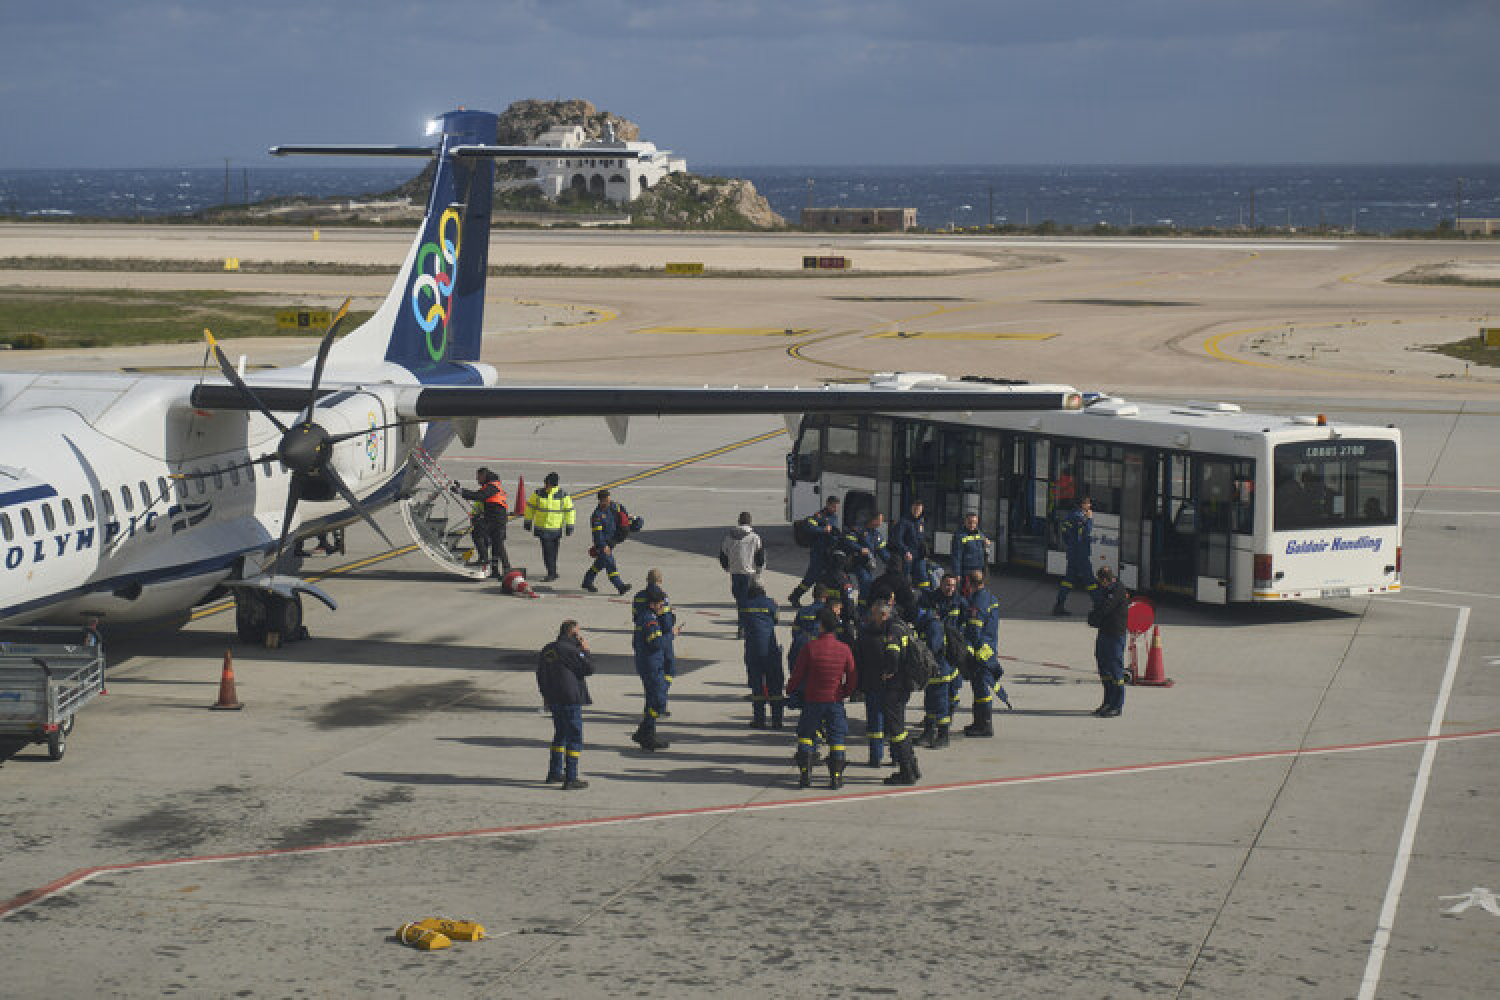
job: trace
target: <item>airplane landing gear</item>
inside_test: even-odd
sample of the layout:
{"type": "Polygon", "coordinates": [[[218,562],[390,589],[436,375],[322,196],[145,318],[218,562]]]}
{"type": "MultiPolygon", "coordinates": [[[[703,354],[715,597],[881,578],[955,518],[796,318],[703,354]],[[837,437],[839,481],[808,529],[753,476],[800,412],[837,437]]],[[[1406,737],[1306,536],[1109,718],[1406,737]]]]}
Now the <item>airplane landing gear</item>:
{"type": "Polygon", "coordinates": [[[246,644],[261,645],[266,643],[268,635],[277,634],[282,644],[296,641],[304,637],[303,624],[303,611],[300,594],[288,598],[266,592],[240,589],[235,593],[236,613],[236,628],[240,640],[246,644]]]}

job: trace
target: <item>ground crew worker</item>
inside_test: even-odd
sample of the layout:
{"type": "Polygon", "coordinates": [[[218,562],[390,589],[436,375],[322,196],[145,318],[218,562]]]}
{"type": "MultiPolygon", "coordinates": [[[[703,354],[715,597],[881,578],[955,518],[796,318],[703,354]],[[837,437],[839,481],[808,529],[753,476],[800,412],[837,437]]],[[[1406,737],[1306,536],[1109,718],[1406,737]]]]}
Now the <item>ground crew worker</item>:
{"type": "Polygon", "coordinates": [[[847,720],[843,702],[857,687],[857,671],[852,651],[838,638],[839,620],[831,608],[819,610],[816,626],[820,634],[805,645],[796,660],[790,686],[803,692],[804,703],[797,727],[798,742],[795,757],[799,772],[799,788],[811,785],[811,769],[815,761],[815,740],[821,731],[829,745],[828,765],[831,789],[842,788],[846,759],[847,720]]]}
{"type": "MultiPolygon", "coordinates": [[[[662,717],[671,717],[667,705],[670,695],[670,686],[675,680],[675,640],[681,633],[683,627],[679,624],[669,597],[664,590],[664,577],[660,568],[652,568],[647,571],[646,588],[655,588],[661,595],[662,607],[657,616],[662,630],[663,646],[663,676],[667,686],[663,694],[662,717]]],[[[646,590],[642,589],[632,600],[632,615],[637,616],[647,605],[646,590]]]]}
{"type": "MultiPolygon", "coordinates": [[[[816,584],[812,592],[812,603],[799,609],[793,619],[791,630],[791,638],[787,656],[787,663],[789,671],[795,664],[796,659],[803,647],[819,634],[818,614],[826,605],[827,590],[823,584],[816,584]]],[[[788,692],[796,689],[789,686],[788,692]]]]}
{"type": "Polygon", "coordinates": [[[871,585],[866,599],[869,604],[879,601],[894,601],[893,610],[910,625],[915,625],[920,614],[920,605],[916,591],[896,561],[892,560],[888,564],[884,573],[875,579],[871,585]]]}
{"type": "Polygon", "coordinates": [[[871,695],[879,707],[881,732],[889,738],[891,755],[900,770],[884,779],[887,785],[914,785],[921,776],[904,720],[905,709],[913,688],[904,664],[908,655],[915,655],[915,651],[908,648],[915,640],[907,627],[893,615],[889,604],[881,602],[871,605],[856,647],[856,662],[859,681],[867,696],[867,706],[871,695]]]}
{"type": "Polygon", "coordinates": [[[553,718],[554,730],[546,782],[561,784],[563,790],[585,789],[589,782],[578,777],[583,736],[582,707],[591,704],[586,678],[594,673],[588,645],[573,619],[561,624],[556,639],[543,648],[539,656],[537,680],[543,701],[553,718]]]}
{"type": "Polygon", "coordinates": [[[952,567],[960,582],[965,585],[974,571],[986,572],[990,561],[991,543],[978,529],[978,513],[970,511],[965,516],[963,528],[954,534],[951,549],[952,567]]]}
{"type": "Polygon", "coordinates": [[[596,507],[590,516],[590,526],[593,545],[594,559],[584,577],[581,587],[590,592],[598,592],[594,582],[597,573],[604,572],[619,594],[623,595],[632,589],[631,585],[624,583],[618,571],[613,548],[622,540],[621,509],[617,504],[611,502],[609,489],[598,490],[596,507]]]}
{"type": "Polygon", "coordinates": [[[770,726],[778,730],[783,727],[784,702],[782,652],[775,635],[778,608],[776,602],[767,596],[760,584],[752,584],[745,600],[738,607],[739,619],[744,638],[744,658],[752,705],[752,728],[763,729],[767,724],[767,707],[770,706],[770,726]]]}
{"type": "Polygon", "coordinates": [[[559,478],[557,472],[549,472],[544,480],[544,486],[538,489],[527,499],[523,514],[525,530],[534,530],[540,542],[546,573],[544,583],[558,579],[558,554],[562,537],[573,533],[575,525],[575,511],[571,497],[559,487],[559,478]]]}
{"type": "Polygon", "coordinates": [[[1089,620],[1097,629],[1095,648],[1096,666],[1105,692],[1101,706],[1092,713],[1105,719],[1122,715],[1125,694],[1124,673],[1124,654],[1127,638],[1130,595],[1124,585],[1117,580],[1110,567],[1101,567],[1097,573],[1099,592],[1095,608],[1090,612],[1089,620]]]}
{"type": "Polygon", "coordinates": [[[1097,587],[1091,560],[1092,527],[1093,511],[1090,497],[1084,497],[1077,500],[1074,508],[1065,515],[1060,524],[1061,542],[1066,554],[1066,570],[1060,582],[1052,613],[1056,616],[1065,616],[1069,614],[1065,607],[1067,599],[1075,587],[1081,588],[1093,598],[1097,587]]]}
{"type": "Polygon", "coordinates": [[[925,606],[942,619],[946,635],[952,635],[959,641],[955,643],[945,642],[945,646],[952,646],[947,651],[947,659],[958,671],[949,684],[948,697],[948,710],[951,717],[959,709],[964,681],[965,663],[955,661],[966,655],[966,643],[962,641],[967,613],[967,605],[959,592],[959,583],[955,574],[948,572],[943,575],[936,590],[930,592],[925,606]]]}
{"type": "Polygon", "coordinates": [[[869,514],[863,526],[845,531],[841,545],[851,558],[851,567],[859,588],[859,598],[862,603],[869,600],[869,591],[876,577],[884,571],[887,553],[883,514],[877,511],[869,514]]]}
{"type": "Polygon", "coordinates": [[[656,735],[657,722],[666,706],[666,682],[663,676],[663,629],[658,618],[665,602],[665,596],[657,587],[649,586],[642,591],[645,597],[644,606],[635,616],[632,643],[636,670],[643,684],[645,705],[641,723],[631,738],[645,751],[654,751],[668,748],[669,744],[656,735]]]}
{"type": "Polygon", "coordinates": [[[959,675],[958,666],[950,662],[946,649],[946,634],[942,615],[925,607],[920,613],[914,629],[918,640],[926,643],[935,656],[940,667],[938,676],[930,678],[925,683],[923,730],[915,740],[929,749],[944,748],[950,746],[951,711],[949,707],[951,684],[959,675]]]}
{"type": "Polygon", "coordinates": [[[456,482],[452,484],[452,491],[475,504],[472,533],[478,563],[488,566],[491,575],[499,577],[511,569],[505,545],[509,515],[508,497],[497,475],[490,469],[481,466],[476,473],[477,490],[465,490],[456,482]]]}
{"type": "Polygon", "coordinates": [[[804,520],[803,530],[810,538],[808,566],[801,581],[789,596],[789,602],[794,608],[800,606],[801,596],[815,584],[822,581],[830,569],[831,555],[839,542],[838,519],[840,502],[838,497],[828,497],[824,507],[804,520]]]}
{"type": "Polygon", "coordinates": [[[891,535],[889,546],[893,556],[913,587],[919,591],[931,590],[931,581],[927,565],[928,552],[923,501],[918,499],[911,502],[908,514],[899,519],[891,535]]]}
{"type": "Polygon", "coordinates": [[[998,601],[985,586],[985,577],[982,571],[973,571],[969,578],[970,592],[965,601],[965,639],[973,659],[973,676],[970,681],[974,696],[973,723],[964,729],[964,735],[974,737],[993,737],[993,702],[997,698],[1010,707],[1000,682],[1003,671],[998,661],[999,623],[998,601]]]}

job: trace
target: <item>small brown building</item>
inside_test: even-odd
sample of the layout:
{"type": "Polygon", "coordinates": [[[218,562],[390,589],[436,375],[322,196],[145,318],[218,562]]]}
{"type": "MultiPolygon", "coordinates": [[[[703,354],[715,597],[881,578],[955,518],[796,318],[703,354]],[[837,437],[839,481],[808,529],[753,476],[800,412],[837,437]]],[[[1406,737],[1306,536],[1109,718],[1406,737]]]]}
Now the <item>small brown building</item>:
{"type": "Polygon", "coordinates": [[[852,208],[840,207],[836,208],[806,208],[802,210],[801,223],[804,229],[842,231],[880,230],[891,231],[907,231],[917,226],[917,208],[852,208]]]}

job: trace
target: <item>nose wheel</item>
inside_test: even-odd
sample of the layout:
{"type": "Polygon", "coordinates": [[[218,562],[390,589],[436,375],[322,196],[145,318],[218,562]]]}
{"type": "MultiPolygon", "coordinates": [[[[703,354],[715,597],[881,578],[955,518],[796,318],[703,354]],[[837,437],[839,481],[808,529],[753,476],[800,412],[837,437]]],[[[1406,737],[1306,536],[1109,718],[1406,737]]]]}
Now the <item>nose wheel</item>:
{"type": "Polygon", "coordinates": [[[241,642],[251,645],[264,645],[269,635],[276,634],[282,644],[296,641],[303,637],[303,611],[300,595],[287,597],[262,591],[240,590],[235,593],[237,634],[241,642]]]}

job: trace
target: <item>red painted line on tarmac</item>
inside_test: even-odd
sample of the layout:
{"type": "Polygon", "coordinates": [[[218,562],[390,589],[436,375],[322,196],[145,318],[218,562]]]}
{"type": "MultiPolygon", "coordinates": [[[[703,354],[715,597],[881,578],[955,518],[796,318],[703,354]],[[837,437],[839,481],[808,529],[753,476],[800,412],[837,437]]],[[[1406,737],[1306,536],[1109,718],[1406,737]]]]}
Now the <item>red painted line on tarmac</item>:
{"type": "Polygon", "coordinates": [[[864,792],[721,805],[470,830],[407,835],[370,840],[177,858],[139,861],[79,869],[41,887],[34,888],[0,904],[0,919],[102,875],[177,866],[275,858],[461,840],[479,839],[586,828],[594,828],[682,818],[756,812],[1017,785],[1035,784],[1083,778],[1136,774],[1193,767],[1414,746],[1500,736],[1500,728],[1457,733],[1325,746],[1242,753],[1151,763],[985,779],[934,785],[885,788],[864,792]]]}

